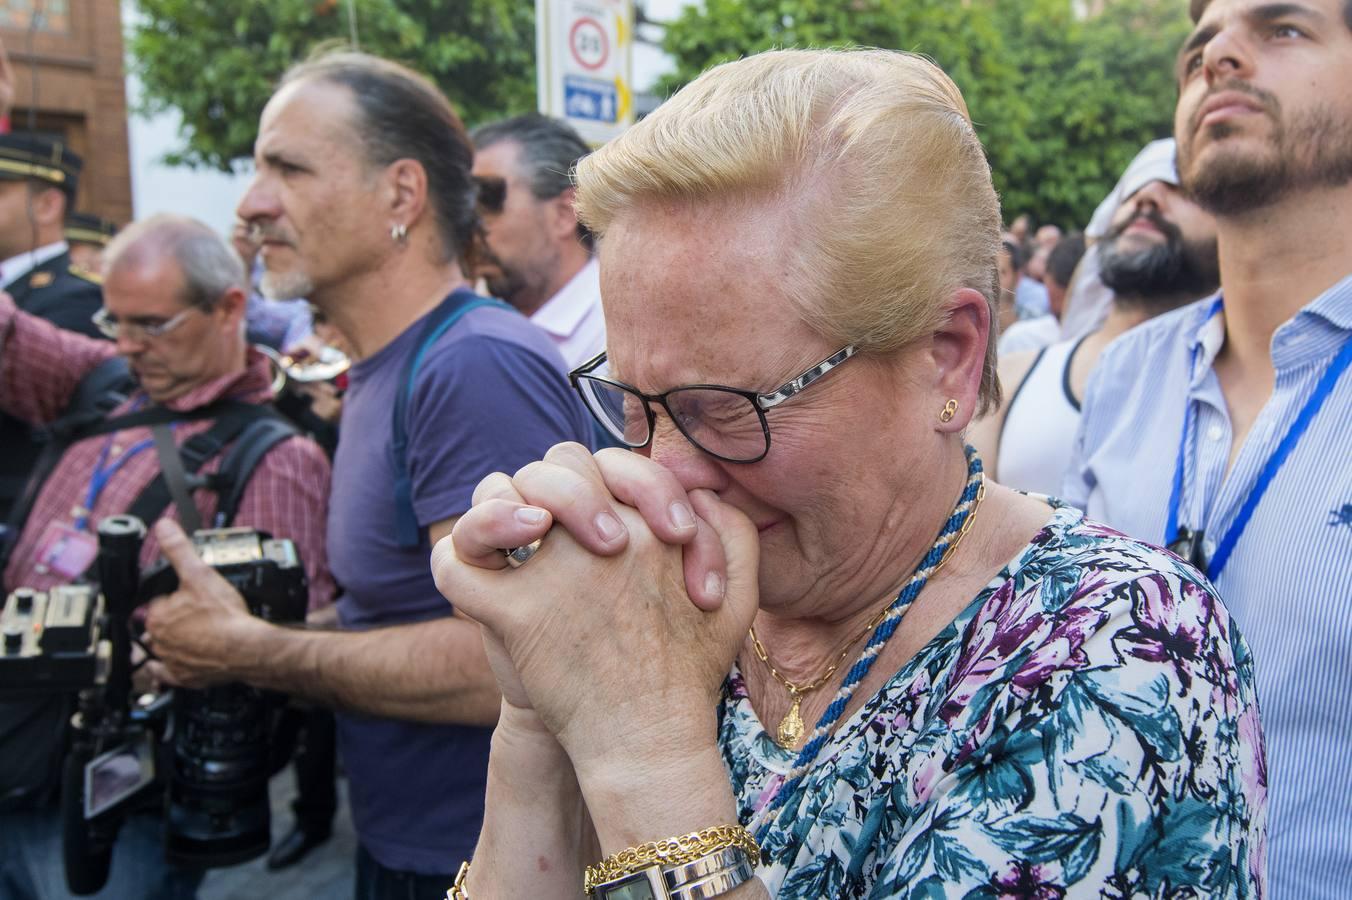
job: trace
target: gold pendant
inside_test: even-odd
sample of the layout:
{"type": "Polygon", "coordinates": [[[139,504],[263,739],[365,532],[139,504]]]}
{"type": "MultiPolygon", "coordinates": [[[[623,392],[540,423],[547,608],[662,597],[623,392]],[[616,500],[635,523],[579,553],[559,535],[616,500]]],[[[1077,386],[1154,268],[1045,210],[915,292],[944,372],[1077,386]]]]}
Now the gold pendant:
{"type": "Polygon", "coordinates": [[[786,749],[795,749],[804,734],[804,723],[800,713],[801,696],[794,694],[791,708],[787,714],[781,721],[777,730],[777,743],[786,749]]]}

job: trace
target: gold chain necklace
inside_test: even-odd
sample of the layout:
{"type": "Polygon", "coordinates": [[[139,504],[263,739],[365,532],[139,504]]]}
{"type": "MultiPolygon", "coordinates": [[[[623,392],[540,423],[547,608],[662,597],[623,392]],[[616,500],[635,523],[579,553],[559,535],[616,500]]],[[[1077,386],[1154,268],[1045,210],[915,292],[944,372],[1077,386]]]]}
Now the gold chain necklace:
{"type": "MultiPolygon", "coordinates": [[[[787,749],[794,749],[802,738],[805,731],[805,724],[800,712],[803,697],[823,687],[839,669],[851,647],[875,629],[884,619],[895,601],[890,598],[888,603],[865,627],[843,644],[835,660],[820,676],[805,684],[796,684],[781,674],[772,663],[764,646],[757,636],[753,625],[750,630],[750,636],[756,655],[768,669],[773,678],[788,690],[792,703],[790,710],[780,722],[776,732],[776,743],[787,749]]],[[[928,577],[932,579],[942,569],[971,529],[978,509],[985,495],[985,477],[983,472],[974,502],[957,535],[946,549],[938,563],[928,577]]]]}

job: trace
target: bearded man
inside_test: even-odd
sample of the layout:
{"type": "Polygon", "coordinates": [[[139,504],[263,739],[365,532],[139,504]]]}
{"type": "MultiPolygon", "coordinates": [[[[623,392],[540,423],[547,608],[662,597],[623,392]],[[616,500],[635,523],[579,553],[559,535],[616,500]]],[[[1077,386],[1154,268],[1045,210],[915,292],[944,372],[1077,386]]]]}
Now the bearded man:
{"type": "Polygon", "coordinates": [[[1064,492],[1093,516],[1139,538],[1167,544],[1209,574],[1253,650],[1271,775],[1268,859],[1272,897],[1345,897],[1352,869],[1352,705],[1346,701],[1352,681],[1352,476],[1352,239],[1352,4],[1346,0],[1192,0],[1195,27],[1177,62],[1180,93],[1175,123],[1182,188],[1217,219],[1222,294],[1146,323],[1109,347],[1088,387],[1077,452],[1064,492]]]}
{"type": "Polygon", "coordinates": [[[975,424],[968,435],[996,476],[1011,486],[1036,493],[1059,495],[1071,459],[1086,387],[1105,349],[1120,335],[1150,319],[1212,294],[1219,284],[1215,219],[1181,193],[1172,156],[1162,159],[1147,173],[1149,177],[1120,205],[1099,251],[1101,278],[1113,292],[1113,301],[1103,325],[1081,337],[1052,343],[1042,348],[1000,355],[999,371],[1004,397],[1001,407],[975,424]]]}

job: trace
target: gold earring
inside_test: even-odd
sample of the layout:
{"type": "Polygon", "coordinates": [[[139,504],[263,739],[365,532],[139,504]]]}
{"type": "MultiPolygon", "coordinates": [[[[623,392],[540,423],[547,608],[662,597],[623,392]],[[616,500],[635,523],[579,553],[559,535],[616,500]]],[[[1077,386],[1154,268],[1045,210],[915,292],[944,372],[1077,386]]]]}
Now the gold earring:
{"type": "Polygon", "coordinates": [[[959,409],[959,405],[955,399],[950,399],[945,406],[939,417],[941,423],[948,423],[953,419],[959,409]]]}

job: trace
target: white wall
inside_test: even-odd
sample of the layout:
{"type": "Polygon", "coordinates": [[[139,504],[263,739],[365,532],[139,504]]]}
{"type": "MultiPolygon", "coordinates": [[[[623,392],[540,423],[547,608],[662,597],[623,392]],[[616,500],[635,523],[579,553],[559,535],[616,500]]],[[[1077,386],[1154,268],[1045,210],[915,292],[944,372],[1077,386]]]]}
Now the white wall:
{"type": "MultiPolygon", "coordinates": [[[[234,220],[234,210],[249,181],[248,166],[242,174],[230,175],[212,170],[165,166],[161,160],[165,153],[182,145],[178,133],[180,119],[177,113],[165,113],[149,118],[133,115],[129,121],[131,172],[134,216],[139,219],[160,212],[172,212],[192,216],[203,221],[222,234],[228,233],[234,220]]],[[[138,79],[129,75],[127,85],[129,104],[134,107],[138,100],[140,87],[138,79]]]]}

